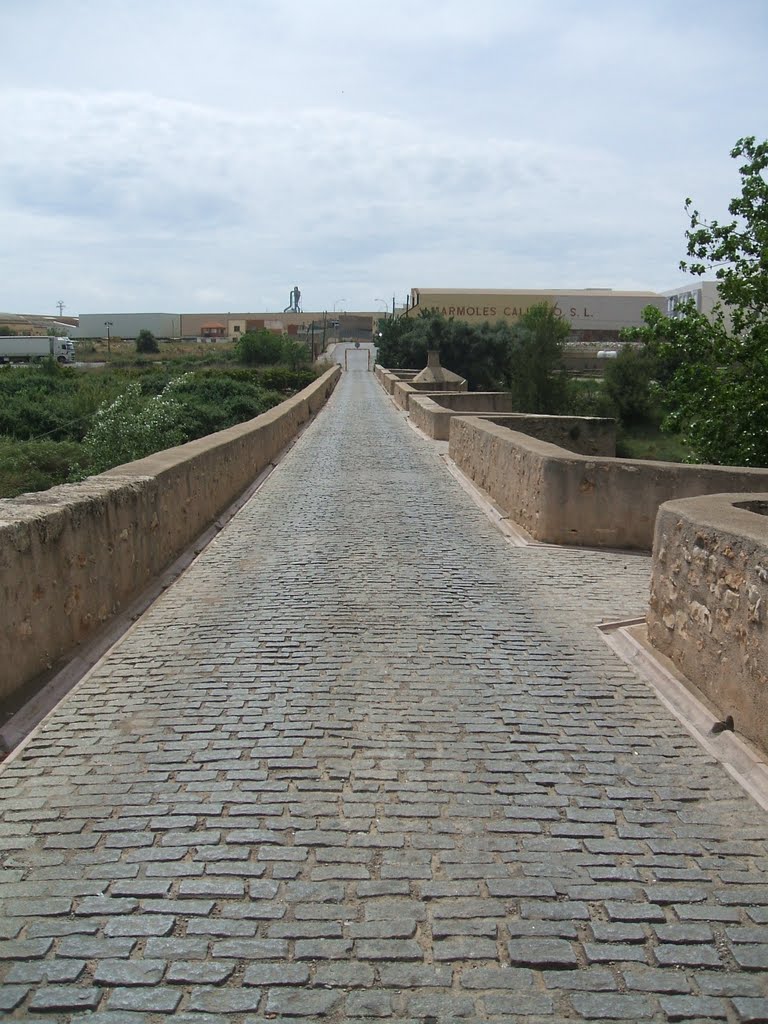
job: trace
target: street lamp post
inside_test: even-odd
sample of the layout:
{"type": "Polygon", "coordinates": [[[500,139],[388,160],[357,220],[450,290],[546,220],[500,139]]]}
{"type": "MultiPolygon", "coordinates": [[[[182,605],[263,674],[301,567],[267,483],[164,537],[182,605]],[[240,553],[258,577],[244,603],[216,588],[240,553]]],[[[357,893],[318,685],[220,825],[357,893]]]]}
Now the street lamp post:
{"type": "Polygon", "coordinates": [[[111,354],[111,342],[110,329],[113,325],[113,321],[105,321],[105,325],[107,329],[108,354],[111,354]]]}

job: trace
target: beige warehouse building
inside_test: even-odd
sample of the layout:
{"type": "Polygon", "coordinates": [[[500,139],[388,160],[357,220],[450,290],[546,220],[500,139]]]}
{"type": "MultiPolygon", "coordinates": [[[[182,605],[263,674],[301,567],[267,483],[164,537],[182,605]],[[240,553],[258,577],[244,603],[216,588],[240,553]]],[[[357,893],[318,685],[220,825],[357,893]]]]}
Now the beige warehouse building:
{"type": "Polygon", "coordinates": [[[422,310],[435,310],[443,315],[472,323],[502,320],[513,324],[532,306],[545,302],[553,306],[557,314],[567,321],[571,328],[571,341],[600,343],[617,340],[621,329],[642,325],[642,310],[650,304],[666,314],[668,301],[666,296],[650,291],[617,291],[606,289],[561,290],[557,289],[493,290],[411,288],[409,315],[413,315],[422,310]]]}

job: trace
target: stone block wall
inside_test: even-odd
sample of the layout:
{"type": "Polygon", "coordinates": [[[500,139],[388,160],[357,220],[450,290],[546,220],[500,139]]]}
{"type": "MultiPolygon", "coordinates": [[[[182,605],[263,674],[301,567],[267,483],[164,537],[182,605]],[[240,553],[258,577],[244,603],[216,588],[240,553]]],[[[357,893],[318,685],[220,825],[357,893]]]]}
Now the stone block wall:
{"type": "Polygon", "coordinates": [[[733,715],[736,729],[768,752],[768,489],[760,496],[742,493],[723,494],[666,502],[659,511],[655,532],[650,603],[647,622],[649,642],[667,657],[710,699],[722,716],[733,715]]]}
{"type": "Polygon", "coordinates": [[[450,423],[449,454],[458,467],[537,540],[551,543],[651,550],[657,512],[662,503],[677,498],[731,491],[760,492],[768,489],[768,470],[694,465],[584,456],[479,418],[455,416],[450,423]]]}
{"type": "Polygon", "coordinates": [[[448,394],[463,393],[467,391],[467,381],[462,381],[458,383],[454,382],[443,387],[438,383],[415,384],[411,381],[403,380],[397,380],[391,393],[396,404],[407,413],[412,395],[427,394],[431,396],[448,394]]]}
{"type": "Polygon", "coordinates": [[[256,418],[211,435],[119,467],[76,484],[54,487],[47,491],[0,500],[0,696],[1,700],[72,652],[90,634],[129,604],[153,578],[174,561],[255,479],[326,402],[341,374],[336,366],[298,394],[256,418]]]}
{"type": "Polygon", "coordinates": [[[581,454],[614,456],[615,452],[615,421],[608,419],[530,414],[512,412],[513,396],[506,392],[468,392],[443,394],[433,393],[424,395],[412,394],[408,395],[408,414],[414,424],[428,436],[436,440],[448,440],[450,435],[450,423],[453,417],[471,415],[550,442],[581,454]]]}

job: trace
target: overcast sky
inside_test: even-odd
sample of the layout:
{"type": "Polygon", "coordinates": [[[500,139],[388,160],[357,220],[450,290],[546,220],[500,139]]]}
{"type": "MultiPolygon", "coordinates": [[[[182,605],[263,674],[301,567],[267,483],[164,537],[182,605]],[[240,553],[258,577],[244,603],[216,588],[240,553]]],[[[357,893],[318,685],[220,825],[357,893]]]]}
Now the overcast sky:
{"type": "Polygon", "coordinates": [[[109,311],[251,311],[283,309],[297,283],[305,310],[381,308],[413,287],[670,289],[685,280],[677,266],[684,253],[685,197],[691,195],[702,212],[722,220],[738,187],[737,165],[728,152],[744,134],[768,138],[768,2],[764,0],[573,0],[115,0],[0,0],[0,311],[54,313],[61,298],[68,314],[109,311]]]}

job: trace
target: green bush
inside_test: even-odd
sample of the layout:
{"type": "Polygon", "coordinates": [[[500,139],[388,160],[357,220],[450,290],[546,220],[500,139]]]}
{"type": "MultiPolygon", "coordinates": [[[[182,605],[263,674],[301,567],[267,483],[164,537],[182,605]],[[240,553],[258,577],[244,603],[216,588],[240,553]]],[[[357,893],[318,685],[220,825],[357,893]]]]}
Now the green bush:
{"type": "Polygon", "coordinates": [[[178,370],[188,364],[182,358],[167,366],[147,361],[124,367],[82,371],[55,365],[49,371],[44,364],[0,372],[0,497],[37,490],[100,471],[161,449],[214,432],[261,414],[316,378],[314,370],[279,366],[262,370],[239,368],[196,369],[180,376],[178,370]]]}
{"type": "Polygon", "coordinates": [[[619,419],[623,425],[649,423],[654,419],[655,407],[651,389],[655,371],[655,361],[646,349],[626,347],[619,352],[618,356],[606,365],[604,378],[606,393],[615,405],[619,419]]]}
{"type": "Polygon", "coordinates": [[[316,372],[310,368],[304,369],[290,369],[286,367],[271,367],[260,372],[259,380],[264,389],[272,389],[282,392],[295,392],[301,390],[317,378],[316,372]]]}
{"type": "Polygon", "coordinates": [[[103,472],[108,469],[146,456],[180,443],[184,438],[181,422],[183,409],[173,393],[178,381],[170,381],[160,394],[149,397],[143,396],[140,382],[134,382],[121,394],[111,402],[100,407],[95,414],[93,423],[83,441],[84,471],[90,474],[103,472]]]}
{"type": "Polygon", "coordinates": [[[258,415],[282,401],[284,396],[263,386],[260,376],[252,371],[205,371],[186,374],[175,390],[175,396],[183,407],[180,422],[186,438],[191,439],[215,432],[258,415]]]}
{"type": "Polygon", "coordinates": [[[31,441],[21,441],[3,435],[0,439],[0,497],[6,498],[29,492],[44,490],[67,481],[79,457],[80,445],[73,442],[58,442],[49,440],[31,441]]]}
{"type": "Polygon", "coordinates": [[[256,332],[247,332],[240,337],[236,344],[236,352],[238,360],[247,365],[270,365],[280,363],[282,358],[283,350],[283,338],[264,328],[256,332]]]}
{"type": "Polygon", "coordinates": [[[616,418],[617,411],[614,403],[606,391],[604,384],[601,379],[587,378],[568,378],[566,382],[566,390],[563,409],[563,414],[577,416],[608,418],[616,418]]]}
{"type": "Polygon", "coordinates": [[[286,337],[283,342],[281,361],[295,370],[307,365],[310,361],[310,353],[306,344],[295,340],[291,337],[286,337]]]}
{"type": "Polygon", "coordinates": [[[0,434],[12,436],[20,440],[28,440],[43,437],[58,441],[69,440],[80,441],[87,430],[92,416],[103,401],[115,397],[124,385],[115,375],[103,373],[82,373],[72,368],[60,368],[56,363],[56,370],[48,373],[43,365],[16,369],[12,372],[0,372],[0,434]]]}
{"type": "Polygon", "coordinates": [[[146,329],[141,329],[136,340],[136,352],[144,354],[155,354],[159,353],[159,346],[157,340],[152,332],[146,329]]]}

